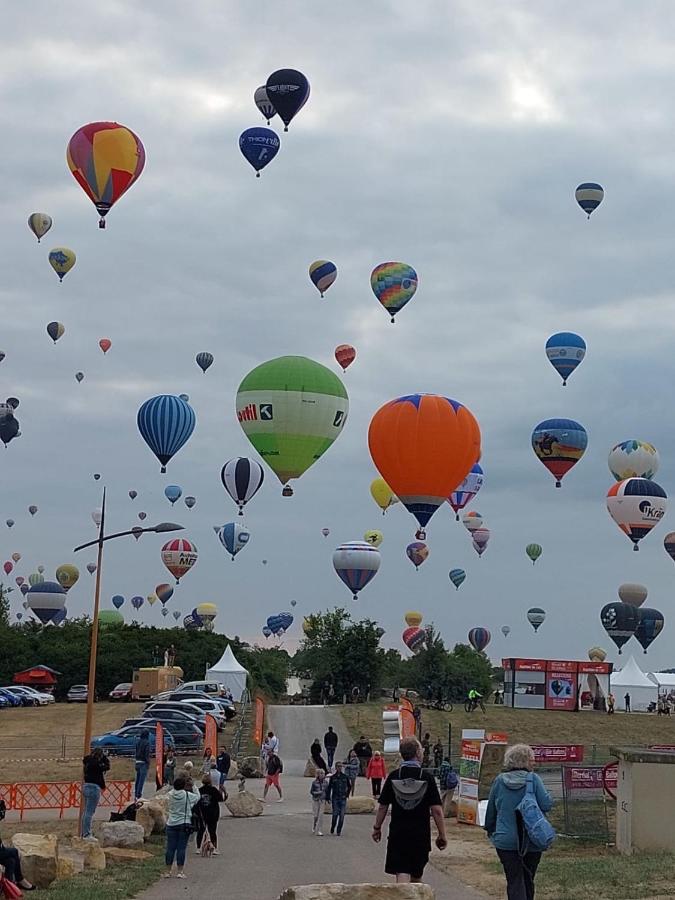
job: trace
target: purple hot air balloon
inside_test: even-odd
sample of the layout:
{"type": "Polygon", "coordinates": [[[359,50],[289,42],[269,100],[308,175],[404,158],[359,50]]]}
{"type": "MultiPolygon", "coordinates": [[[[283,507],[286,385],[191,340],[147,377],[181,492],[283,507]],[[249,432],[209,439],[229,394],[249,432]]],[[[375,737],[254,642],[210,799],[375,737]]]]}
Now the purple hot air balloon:
{"type": "Polygon", "coordinates": [[[139,610],[143,606],[144,602],[144,597],[137,595],[132,598],[130,602],[132,606],[135,610],[139,610]]]}

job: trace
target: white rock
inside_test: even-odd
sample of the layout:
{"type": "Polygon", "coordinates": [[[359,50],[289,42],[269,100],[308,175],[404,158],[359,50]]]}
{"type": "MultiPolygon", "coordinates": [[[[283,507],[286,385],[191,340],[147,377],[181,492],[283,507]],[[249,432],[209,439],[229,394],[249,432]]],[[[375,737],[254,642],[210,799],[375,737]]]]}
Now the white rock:
{"type": "Polygon", "coordinates": [[[121,847],[131,849],[142,849],[144,842],[144,831],[143,826],[135,822],[125,821],[102,823],[100,830],[100,840],[102,848],[111,847],[121,847]]]}

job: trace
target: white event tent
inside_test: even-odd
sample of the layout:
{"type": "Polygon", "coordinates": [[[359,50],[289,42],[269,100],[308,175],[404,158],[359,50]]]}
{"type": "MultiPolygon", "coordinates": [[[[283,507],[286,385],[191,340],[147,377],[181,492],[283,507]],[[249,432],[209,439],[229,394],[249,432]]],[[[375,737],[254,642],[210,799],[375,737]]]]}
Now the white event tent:
{"type": "Polygon", "coordinates": [[[632,654],[620,671],[613,671],[610,677],[610,688],[615,697],[617,709],[624,709],[624,698],[626,694],[630,695],[631,710],[636,711],[646,711],[651,702],[656,703],[658,698],[658,687],[640,668],[632,654]]]}
{"type": "Polygon", "coordinates": [[[207,669],[205,678],[220,682],[230,690],[236,702],[240,702],[247,685],[248,672],[236,659],[230,645],[228,644],[219,662],[207,669]]]}

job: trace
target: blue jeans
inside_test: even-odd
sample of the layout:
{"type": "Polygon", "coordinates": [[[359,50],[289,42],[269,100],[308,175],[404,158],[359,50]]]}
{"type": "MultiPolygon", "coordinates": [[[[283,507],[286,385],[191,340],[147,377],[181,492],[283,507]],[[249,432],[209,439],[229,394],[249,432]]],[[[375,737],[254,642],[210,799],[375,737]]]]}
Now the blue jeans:
{"type": "Polygon", "coordinates": [[[166,840],[165,863],[169,867],[173,864],[174,858],[178,867],[184,867],[186,855],[186,850],[190,835],[187,832],[184,825],[166,826],[166,840]]]}
{"type": "Polygon", "coordinates": [[[85,783],[82,788],[82,792],[84,800],[84,808],[82,820],[82,837],[89,837],[92,833],[92,823],[95,812],[101,796],[101,789],[97,784],[85,783]]]}
{"type": "Polygon", "coordinates": [[[334,756],[335,756],[336,748],[330,747],[326,747],[327,760],[328,768],[332,768],[333,764],[334,756]]]}
{"type": "Polygon", "coordinates": [[[332,810],[331,833],[334,833],[337,824],[337,834],[340,835],[343,827],[347,801],[346,799],[332,799],[332,810]]]}
{"type": "Polygon", "coordinates": [[[134,790],[134,798],[141,798],[143,794],[143,790],[149,768],[148,763],[136,760],[135,764],[136,774],[134,790]]]}

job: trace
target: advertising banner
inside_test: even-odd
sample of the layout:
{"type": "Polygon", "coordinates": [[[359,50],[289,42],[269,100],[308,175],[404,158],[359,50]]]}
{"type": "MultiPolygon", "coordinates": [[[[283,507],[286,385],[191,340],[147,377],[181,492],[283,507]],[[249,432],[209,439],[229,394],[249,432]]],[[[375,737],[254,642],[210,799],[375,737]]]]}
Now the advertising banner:
{"type": "Polygon", "coordinates": [[[257,697],[255,701],[255,715],[253,735],[254,742],[256,747],[261,747],[263,740],[264,716],[264,702],[261,698],[257,697]]]}
{"type": "Polygon", "coordinates": [[[506,733],[488,732],[482,729],[463,729],[462,734],[459,773],[459,795],[457,805],[457,814],[458,822],[473,825],[480,825],[479,801],[501,769],[505,747],[508,739],[506,733]]]}
{"type": "Polygon", "coordinates": [[[546,681],[546,697],[545,708],[552,710],[565,710],[572,711],[576,708],[577,698],[577,689],[576,664],[556,662],[554,666],[551,662],[546,681]]]}
{"type": "Polygon", "coordinates": [[[584,766],[566,765],[562,766],[563,774],[563,783],[565,794],[569,799],[590,799],[601,798],[605,790],[613,796],[612,792],[616,789],[617,782],[618,766],[615,762],[605,766],[601,765],[588,765],[584,766]]]}
{"type": "Polygon", "coordinates": [[[210,750],[211,755],[218,756],[218,735],[216,719],[211,714],[206,714],[206,723],[204,739],[204,750],[210,750]]]}
{"type": "Polygon", "coordinates": [[[164,733],[163,726],[157,720],[155,732],[155,746],[156,784],[158,791],[163,785],[164,751],[164,733]]]}
{"type": "Polygon", "coordinates": [[[535,754],[535,762],[540,765],[555,765],[564,762],[583,762],[584,754],[584,745],[533,745],[533,749],[535,754]]]}

